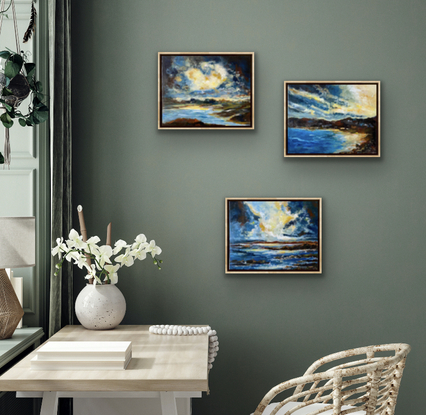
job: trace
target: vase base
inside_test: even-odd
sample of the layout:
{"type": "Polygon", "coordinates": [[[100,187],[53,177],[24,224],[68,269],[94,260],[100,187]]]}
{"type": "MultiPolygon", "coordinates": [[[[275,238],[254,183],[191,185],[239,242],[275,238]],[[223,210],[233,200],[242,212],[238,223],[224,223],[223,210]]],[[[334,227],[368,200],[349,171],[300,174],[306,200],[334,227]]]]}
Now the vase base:
{"type": "Polygon", "coordinates": [[[119,325],[123,319],[126,311],[126,304],[124,296],[118,288],[113,284],[103,285],[99,285],[87,284],[79,294],[76,300],[75,307],[76,316],[81,325],[87,329],[92,330],[109,330],[113,329],[119,325]]]}

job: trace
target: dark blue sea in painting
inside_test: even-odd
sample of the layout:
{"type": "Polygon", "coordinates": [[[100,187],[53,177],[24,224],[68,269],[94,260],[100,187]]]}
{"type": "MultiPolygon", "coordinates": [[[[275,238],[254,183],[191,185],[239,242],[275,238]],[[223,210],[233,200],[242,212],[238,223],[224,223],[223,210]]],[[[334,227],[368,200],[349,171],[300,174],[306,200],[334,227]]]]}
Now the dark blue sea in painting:
{"type": "Polygon", "coordinates": [[[348,152],[354,149],[356,145],[363,141],[365,134],[353,133],[330,129],[314,129],[292,128],[288,128],[287,133],[287,150],[289,154],[327,154],[348,152]]]}
{"type": "MultiPolygon", "coordinates": [[[[231,245],[229,253],[230,257],[230,265],[233,271],[270,271],[279,270],[290,271],[294,270],[301,271],[313,271],[318,270],[319,263],[318,256],[318,246],[305,247],[301,243],[298,249],[290,244],[282,243],[242,243],[231,245]]],[[[309,245],[315,245],[311,243],[306,243],[309,245]]]]}
{"type": "Polygon", "coordinates": [[[274,199],[268,200],[242,200],[236,199],[228,201],[229,210],[228,217],[228,271],[233,272],[305,272],[320,272],[320,201],[315,199],[285,200],[274,199]]]}
{"type": "Polygon", "coordinates": [[[207,124],[212,124],[228,126],[240,126],[240,124],[230,121],[224,118],[217,114],[221,112],[221,109],[207,108],[209,107],[201,108],[179,108],[175,106],[170,107],[172,108],[164,108],[162,115],[163,123],[167,123],[173,121],[177,119],[196,119],[203,122],[207,124]]]}

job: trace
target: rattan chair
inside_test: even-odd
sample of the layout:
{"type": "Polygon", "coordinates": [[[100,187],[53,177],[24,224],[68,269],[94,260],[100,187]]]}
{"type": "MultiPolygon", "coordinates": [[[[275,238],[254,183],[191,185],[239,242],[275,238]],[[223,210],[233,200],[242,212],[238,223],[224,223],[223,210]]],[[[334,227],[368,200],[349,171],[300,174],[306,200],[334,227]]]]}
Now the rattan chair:
{"type": "Polygon", "coordinates": [[[297,378],[281,383],[270,390],[261,401],[253,415],[309,415],[324,414],[343,415],[347,414],[360,415],[393,415],[407,355],[412,348],[406,344],[388,344],[358,348],[332,354],[318,360],[311,365],[302,377],[297,378]],[[291,396],[280,397],[280,402],[270,403],[280,393],[291,396]]]}

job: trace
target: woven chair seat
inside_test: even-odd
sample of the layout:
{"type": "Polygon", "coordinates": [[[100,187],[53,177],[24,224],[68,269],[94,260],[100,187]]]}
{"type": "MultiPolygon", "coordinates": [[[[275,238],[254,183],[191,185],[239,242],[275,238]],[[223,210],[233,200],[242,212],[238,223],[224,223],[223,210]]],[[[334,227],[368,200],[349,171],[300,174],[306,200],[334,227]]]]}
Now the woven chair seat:
{"type": "Polygon", "coordinates": [[[319,414],[332,415],[394,415],[396,401],[405,364],[406,357],[412,348],[406,344],[388,344],[358,348],[332,354],[319,359],[310,366],[303,376],[281,383],[270,390],[261,401],[253,415],[315,415],[319,414]],[[278,396],[280,402],[271,402],[278,396]]]}
{"type": "MultiPolygon", "coordinates": [[[[317,411],[324,415],[333,415],[333,409],[325,410],[327,411],[322,412],[326,405],[324,404],[310,404],[310,405],[299,409],[292,413],[295,415],[307,415],[313,411],[317,411]]],[[[277,411],[277,415],[285,415],[289,411],[301,404],[297,402],[289,402],[277,411]]],[[[265,408],[263,415],[270,415],[273,410],[279,403],[272,403],[265,408]]],[[[341,410],[355,409],[357,411],[351,413],[351,415],[364,415],[366,411],[358,411],[355,407],[344,405],[341,410]]]]}

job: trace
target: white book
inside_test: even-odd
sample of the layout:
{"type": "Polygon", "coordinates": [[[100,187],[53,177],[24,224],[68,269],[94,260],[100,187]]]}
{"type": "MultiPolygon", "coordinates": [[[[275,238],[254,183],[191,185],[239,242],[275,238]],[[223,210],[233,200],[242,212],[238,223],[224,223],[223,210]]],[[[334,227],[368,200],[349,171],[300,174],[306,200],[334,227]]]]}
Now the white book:
{"type": "Polygon", "coordinates": [[[131,352],[125,360],[94,360],[92,361],[71,359],[73,360],[40,360],[38,355],[31,359],[31,370],[42,370],[46,371],[67,370],[115,370],[125,370],[131,359],[131,352]]]}
{"type": "Polygon", "coordinates": [[[74,361],[113,361],[124,362],[130,358],[132,353],[132,343],[129,341],[49,341],[37,350],[37,361],[74,361]]]}

